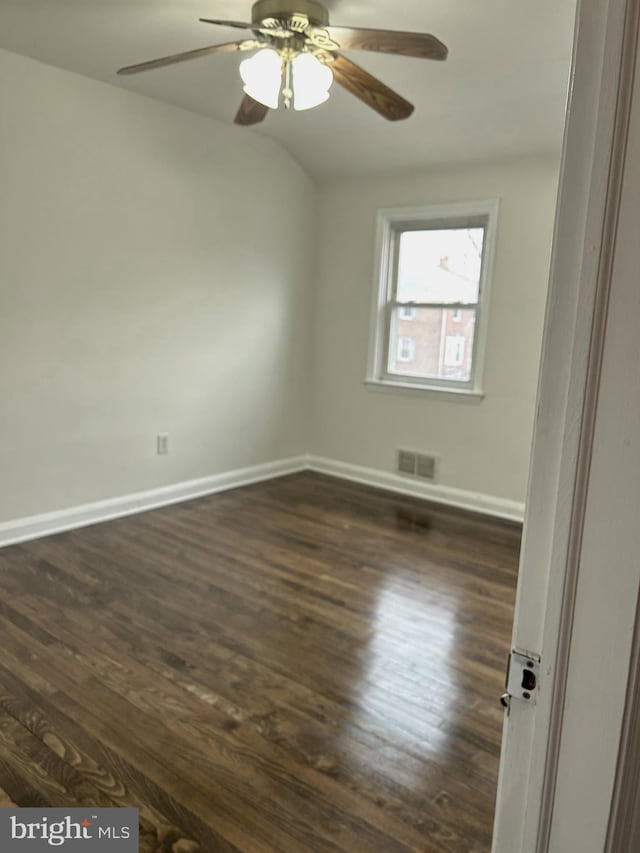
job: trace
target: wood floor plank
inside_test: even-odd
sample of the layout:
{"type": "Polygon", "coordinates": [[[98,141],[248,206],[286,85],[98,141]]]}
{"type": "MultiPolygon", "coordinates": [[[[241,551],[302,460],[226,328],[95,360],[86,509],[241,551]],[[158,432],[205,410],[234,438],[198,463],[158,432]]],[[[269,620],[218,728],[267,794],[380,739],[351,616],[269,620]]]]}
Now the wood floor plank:
{"type": "Polygon", "coordinates": [[[520,538],[520,527],[307,472],[0,550],[0,634],[5,652],[0,663],[0,789],[18,805],[129,804],[141,809],[141,849],[146,853],[270,853],[380,853],[486,853],[490,847],[502,717],[497,702],[510,635],[520,538]]]}

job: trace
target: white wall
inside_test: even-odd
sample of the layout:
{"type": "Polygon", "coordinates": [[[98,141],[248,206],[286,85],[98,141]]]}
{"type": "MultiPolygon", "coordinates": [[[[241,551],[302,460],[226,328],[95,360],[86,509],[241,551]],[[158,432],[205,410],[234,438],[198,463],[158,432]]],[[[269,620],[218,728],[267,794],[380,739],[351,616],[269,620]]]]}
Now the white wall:
{"type": "Polygon", "coordinates": [[[332,183],[321,192],[319,273],[315,304],[316,326],[312,451],[320,456],[384,471],[394,471],[397,447],[424,451],[441,456],[440,483],[450,487],[519,502],[525,497],[558,176],[558,160],[537,158],[498,165],[332,183]],[[366,371],[377,209],[388,207],[487,199],[500,198],[494,279],[492,285],[488,343],[483,389],[486,395],[481,402],[430,396],[413,391],[370,390],[363,383],[366,371]]]}
{"type": "Polygon", "coordinates": [[[391,472],[397,446],[441,455],[440,480],[444,485],[515,501],[524,499],[557,176],[557,162],[543,159],[435,173],[423,173],[328,184],[319,192],[283,148],[263,137],[0,50],[0,473],[0,523],[306,453],[391,472]],[[501,201],[483,402],[473,402],[367,390],[364,385],[377,208],[496,197],[501,201]],[[170,455],[157,456],[155,442],[158,432],[170,433],[170,455]],[[316,250],[318,277],[310,276],[316,250]]]}
{"type": "Polygon", "coordinates": [[[225,125],[0,50],[0,521],[18,518],[298,454],[307,450],[309,391],[310,284],[305,275],[315,217],[315,187],[281,147],[248,131],[225,125]],[[170,432],[170,455],[156,456],[156,433],[170,432]]]}

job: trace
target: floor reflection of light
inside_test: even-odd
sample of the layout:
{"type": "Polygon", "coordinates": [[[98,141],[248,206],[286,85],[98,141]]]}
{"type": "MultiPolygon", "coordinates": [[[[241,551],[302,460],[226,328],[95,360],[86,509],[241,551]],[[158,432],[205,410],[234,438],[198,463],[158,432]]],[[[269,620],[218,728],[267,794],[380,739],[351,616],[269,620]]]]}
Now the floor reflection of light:
{"type": "Polygon", "coordinates": [[[440,751],[449,738],[443,716],[443,708],[452,707],[459,697],[459,681],[452,665],[452,653],[456,638],[457,618],[457,602],[451,598],[445,598],[426,589],[419,597],[411,596],[396,574],[378,593],[372,620],[370,640],[362,649],[363,661],[362,677],[355,691],[360,713],[391,733],[391,741],[399,747],[419,747],[423,756],[440,751]]]}

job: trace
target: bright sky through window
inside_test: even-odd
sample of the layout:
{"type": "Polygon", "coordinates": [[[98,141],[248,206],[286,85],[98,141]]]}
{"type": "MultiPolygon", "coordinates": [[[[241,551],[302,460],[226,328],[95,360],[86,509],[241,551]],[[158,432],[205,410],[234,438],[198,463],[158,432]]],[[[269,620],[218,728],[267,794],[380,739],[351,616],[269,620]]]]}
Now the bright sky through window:
{"type": "Polygon", "coordinates": [[[397,298],[398,302],[446,303],[457,302],[476,303],[478,299],[484,235],[484,228],[459,228],[416,231],[403,231],[400,237],[397,282],[397,298]]]}

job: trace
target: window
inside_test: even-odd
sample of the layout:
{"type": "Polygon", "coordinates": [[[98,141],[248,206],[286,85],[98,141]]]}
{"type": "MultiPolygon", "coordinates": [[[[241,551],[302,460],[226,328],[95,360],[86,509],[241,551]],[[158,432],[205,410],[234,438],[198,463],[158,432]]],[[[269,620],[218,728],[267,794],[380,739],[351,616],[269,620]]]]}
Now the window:
{"type": "Polygon", "coordinates": [[[412,307],[402,306],[399,310],[399,318],[403,320],[411,321],[415,319],[417,313],[416,308],[412,307]]]}
{"type": "Polygon", "coordinates": [[[461,367],[464,362],[464,356],[466,340],[464,335],[451,335],[446,337],[445,341],[444,364],[445,367],[461,367]]]}
{"type": "Polygon", "coordinates": [[[368,374],[367,379],[370,383],[431,390],[481,393],[482,360],[486,335],[486,320],[497,206],[497,202],[475,203],[381,211],[379,215],[378,258],[378,276],[375,287],[368,374]]]}
{"type": "Polygon", "coordinates": [[[415,354],[415,342],[412,338],[406,337],[399,337],[398,342],[396,360],[402,362],[409,362],[413,361],[415,354]]]}

